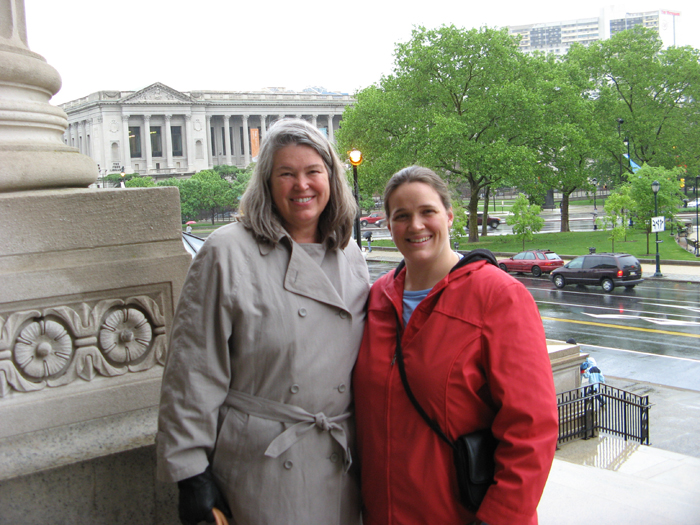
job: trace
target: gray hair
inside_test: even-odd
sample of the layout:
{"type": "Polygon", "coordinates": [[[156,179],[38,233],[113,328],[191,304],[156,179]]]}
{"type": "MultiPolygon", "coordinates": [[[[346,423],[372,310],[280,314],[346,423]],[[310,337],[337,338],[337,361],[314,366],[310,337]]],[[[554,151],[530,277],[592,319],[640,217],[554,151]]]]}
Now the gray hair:
{"type": "Polygon", "coordinates": [[[386,185],[383,198],[386,215],[390,217],[389,199],[393,192],[405,183],[418,182],[426,184],[436,191],[447,211],[451,206],[451,199],[449,190],[444,180],[434,172],[428,168],[417,166],[411,166],[401,170],[393,175],[386,185]]]}
{"type": "Polygon", "coordinates": [[[285,230],[271,194],[270,181],[274,164],[274,155],[281,149],[289,145],[302,145],[312,147],[323,160],[329,177],[330,195],[329,201],[319,218],[318,228],[321,240],[330,249],[346,247],[352,235],[353,222],[357,214],[357,208],[345,175],[345,170],[333,147],[319,129],[302,119],[281,119],[273,124],[264,138],[253,174],[241,201],[242,222],[254,235],[259,241],[276,245],[285,230]]]}

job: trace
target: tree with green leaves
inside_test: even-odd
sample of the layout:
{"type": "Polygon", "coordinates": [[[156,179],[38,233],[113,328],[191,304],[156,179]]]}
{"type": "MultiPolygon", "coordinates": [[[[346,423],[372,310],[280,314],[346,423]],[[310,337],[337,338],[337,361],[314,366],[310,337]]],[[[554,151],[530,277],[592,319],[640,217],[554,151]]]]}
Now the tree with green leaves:
{"type": "Polygon", "coordinates": [[[394,73],[381,79],[379,85],[369,87],[356,95],[357,103],[345,110],[341,127],[337,136],[342,149],[359,148],[366,159],[360,170],[363,192],[381,190],[390,175],[407,165],[418,164],[432,168],[451,183],[467,182],[470,190],[468,209],[470,217],[469,242],[478,241],[477,213],[480,196],[489,186],[510,185],[535,176],[537,155],[534,145],[545,107],[539,102],[539,77],[532,65],[532,58],[520,52],[514,39],[507,31],[486,28],[466,30],[449,25],[437,29],[415,28],[410,42],[398,44],[396,48],[394,73]]]}
{"type": "Polygon", "coordinates": [[[212,226],[215,222],[216,214],[221,212],[223,208],[228,206],[233,207],[236,203],[235,196],[233,192],[231,183],[223,179],[219,174],[212,170],[203,170],[192,175],[192,179],[200,182],[200,192],[199,201],[202,211],[206,210],[211,218],[212,226]]]}
{"type": "Polygon", "coordinates": [[[507,220],[511,224],[513,233],[518,237],[522,239],[523,250],[525,250],[525,240],[530,241],[534,238],[534,234],[540,231],[544,224],[544,219],[538,215],[541,213],[541,206],[530,203],[526,195],[521,193],[516,199],[512,207],[512,216],[507,220]]]}
{"type": "Polygon", "coordinates": [[[596,42],[587,47],[573,46],[569,52],[582,69],[595,83],[594,93],[597,119],[601,130],[601,138],[607,151],[624,170],[627,177],[633,172],[626,156],[627,150],[624,140],[628,140],[631,159],[640,166],[644,163],[669,168],[684,166],[693,171],[700,166],[700,128],[698,124],[700,92],[700,51],[689,47],[670,47],[664,50],[657,32],[640,26],[613,35],[610,39],[596,42]],[[618,136],[618,118],[622,120],[618,136]]]}
{"type": "Polygon", "coordinates": [[[547,109],[544,113],[539,137],[537,175],[536,181],[518,181],[518,189],[538,198],[546,190],[558,190],[563,197],[560,204],[561,214],[560,231],[569,232],[569,197],[575,190],[591,188],[591,159],[602,155],[601,143],[599,139],[601,132],[598,123],[594,117],[594,101],[591,92],[594,83],[581,69],[576,61],[568,56],[561,59],[550,54],[549,56],[538,56],[539,60],[535,62],[541,81],[540,91],[541,101],[547,109]]]}
{"type": "Polygon", "coordinates": [[[125,187],[129,188],[140,187],[155,187],[156,185],[152,178],[147,176],[134,176],[125,182],[125,187]]]}
{"type": "Polygon", "coordinates": [[[659,181],[660,188],[656,197],[658,209],[658,216],[664,216],[667,223],[673,224],[676,211],[681,204],[683,197],[678,180],[679,175],[684,171],[680,168],[669,169],[645,165],[629,177],[627,192],[632,202],[631,212],[636,218],[634,226],[646,232],[647,240],[647,253],[651,253],[649,249],[649,235],[651,231],[651,219],[656,216],[655,198],[652,189],[652,182],[659,181]]]}
{"type": "Polygon", "coordinates": [[[621,241],[626,239],[626,235],[629,228],[629,217],[634,204],[629,194],[629,186],[625,186],[619,190],[611,193],[606,200],[604,205],[605,215],[602,220],[606,231],[610,228],[610,236],[609,238],[612,242],[612,252],[615,252],[615,241],[621,241]]]}

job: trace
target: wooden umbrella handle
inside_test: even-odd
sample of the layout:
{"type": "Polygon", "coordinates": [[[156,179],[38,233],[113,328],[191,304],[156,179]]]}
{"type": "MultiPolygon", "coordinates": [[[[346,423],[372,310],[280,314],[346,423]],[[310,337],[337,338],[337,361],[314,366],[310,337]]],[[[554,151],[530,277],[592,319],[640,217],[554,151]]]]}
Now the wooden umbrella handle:
{"type": "Polygon", "coordinates": [[[225,516],[218,508],[214,507],[212,510],[215,520],[215,525],[229,525],[228,521],[225,516]]]}

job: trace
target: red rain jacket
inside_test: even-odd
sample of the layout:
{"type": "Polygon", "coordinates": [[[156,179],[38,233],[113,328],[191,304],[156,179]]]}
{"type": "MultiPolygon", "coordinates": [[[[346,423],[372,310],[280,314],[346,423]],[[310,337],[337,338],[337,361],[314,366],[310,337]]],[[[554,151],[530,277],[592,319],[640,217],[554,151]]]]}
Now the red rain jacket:
{"type": "Polygon", "coordinates": [[[490,488],[476,516],[459,503],[452,449],[436,435],[419,415],[405,393],[394,358],[397,317],[401,319],[405,268],[383,275],[371,289],[364,336],[353,378],[365,525],[434,524],[465,524],[479,518],[490,525],[537,524],[536,510],[553,461],[558,432],[556,397],[542,322],[532,296],[522,284],[485,260],[473,262],[465,258],[443,279],[417,307],[405,329],[402,344],[408,380],[419,403],[451,439],[490,426],[497,440],[495,484],[490,488]]]}

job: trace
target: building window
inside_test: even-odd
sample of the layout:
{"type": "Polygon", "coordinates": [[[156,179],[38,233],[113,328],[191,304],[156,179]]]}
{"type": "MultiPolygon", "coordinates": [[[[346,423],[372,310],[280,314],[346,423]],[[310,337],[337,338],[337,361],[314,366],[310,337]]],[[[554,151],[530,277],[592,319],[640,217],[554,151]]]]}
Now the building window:
{"type": "Polygon", "coordinates": [[[139,158],[142,156],[141,149],[140,126],[136,126],[134,127],[129,127],[129,140],[130,154],[131,158],[139,158]]]}
{"type": "Polygon", "coordinates": [[[162,144],[161,126],[150,126],[150,136],[152,152],[152,157],[163,157],[162,144]]]}
{"type": "Polygon", "coordinates": [[[223,126],[221,129],[222,136],[221,134],[221,142],[223,151],[222,152],[223,155],[226,155],[226,151],[227,146],[225,138],[225,129],[223,126]]]}
{"type": "Polygon", "coordinates": [[[183,156],[182,137],[182,126],[171,126],[171,134],[172,142],[173,156],[183,156]]]}
{"type": "Polygon", "coordinates": [[[211,142],[211,152],[212,156],[216,156],[215,139],[215,128],[211,126],[210,130],[211,142]]]}

